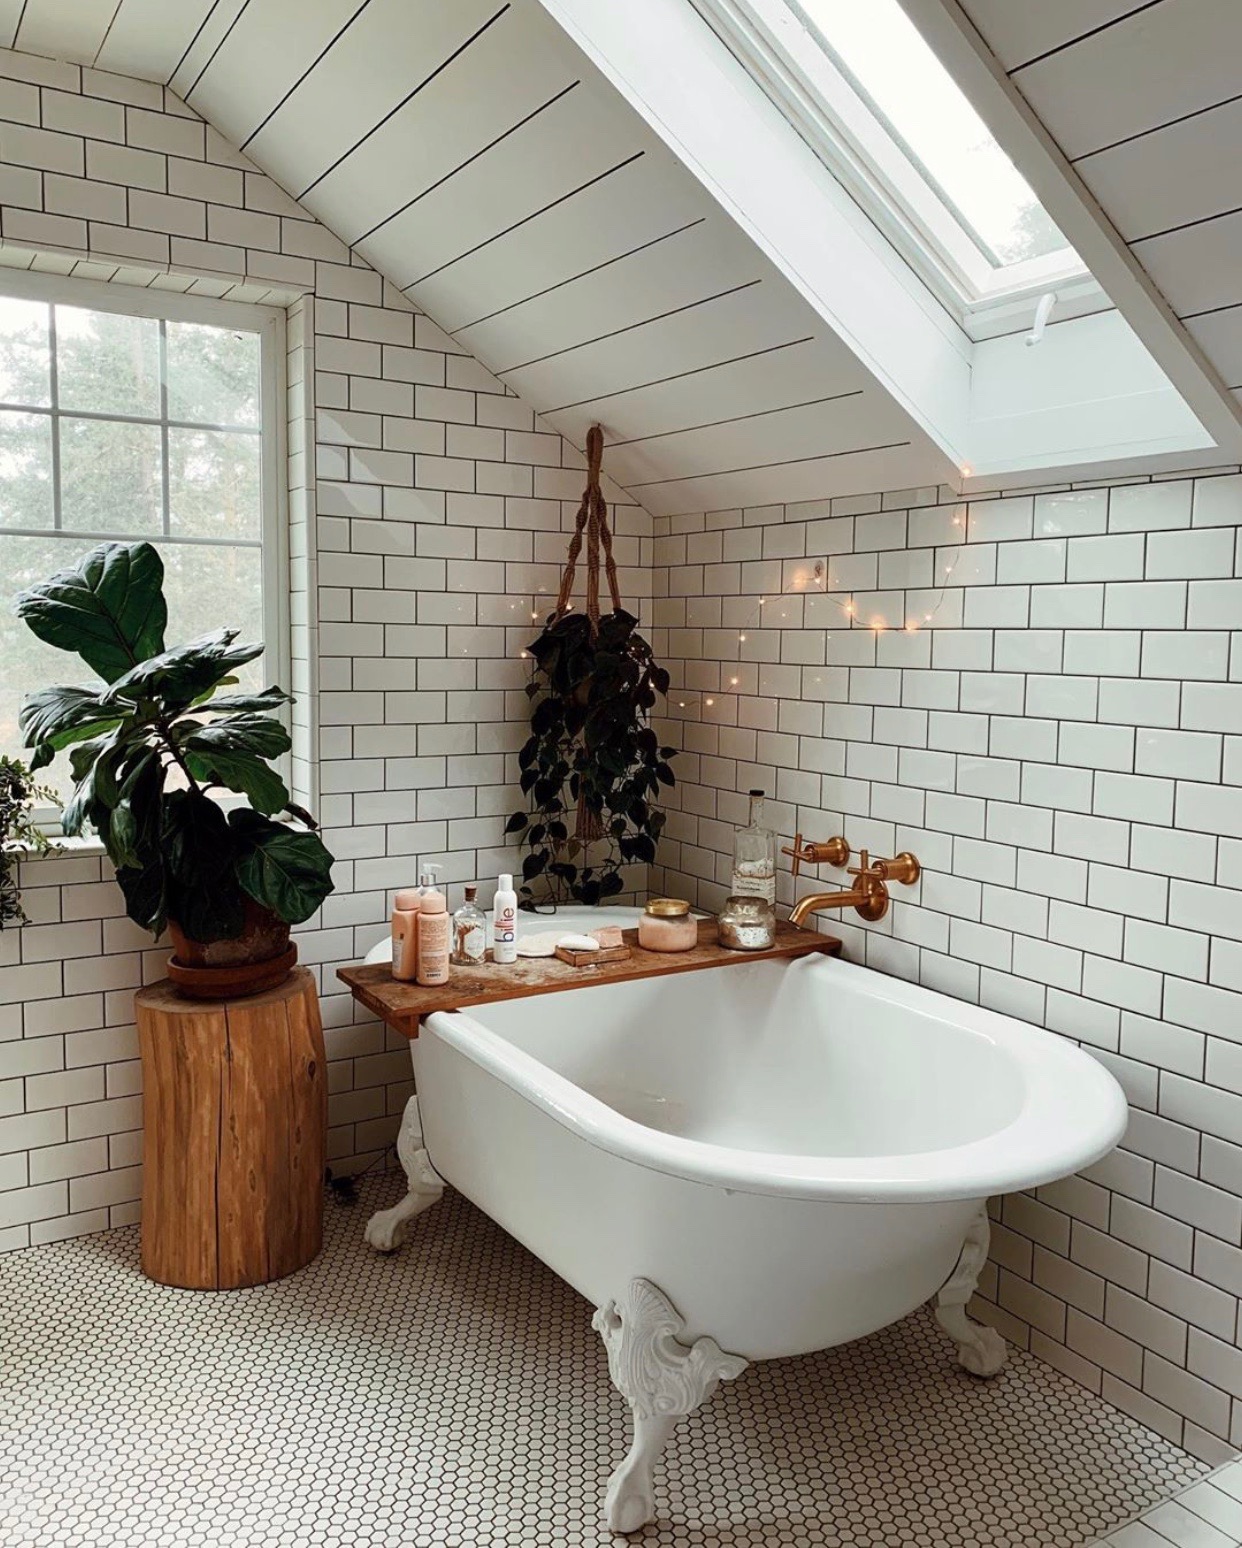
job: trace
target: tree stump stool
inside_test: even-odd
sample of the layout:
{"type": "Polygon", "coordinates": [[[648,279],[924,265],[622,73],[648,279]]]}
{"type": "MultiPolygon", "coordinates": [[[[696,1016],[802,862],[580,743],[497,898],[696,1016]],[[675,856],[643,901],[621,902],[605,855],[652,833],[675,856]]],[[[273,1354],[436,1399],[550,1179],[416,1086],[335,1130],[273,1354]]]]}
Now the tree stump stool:
{"type": "Polygon", "coordinates": [[[288,1275],[312,1260],[321,1248],[327,1095],[325,1049],[314,979],[307,969],[297,969],[280,986],[247,998],[212,1003],[185,998],[166,980],[142,989],[135,996],[143,1075],[144,1165],[141,1225],[141,1264],[145,1275],[160,1283],[188,1288],[224,1289],[264,1283],[288,1275]]]}

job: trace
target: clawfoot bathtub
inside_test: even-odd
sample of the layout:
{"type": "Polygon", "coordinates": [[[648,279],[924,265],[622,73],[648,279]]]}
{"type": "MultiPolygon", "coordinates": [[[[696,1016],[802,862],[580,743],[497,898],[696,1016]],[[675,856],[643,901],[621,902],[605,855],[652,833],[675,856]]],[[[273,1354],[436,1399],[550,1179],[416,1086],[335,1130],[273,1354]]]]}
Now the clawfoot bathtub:
{"type": "Polygon", "coordinates": [[[1065,1177],[1108,1152],[1124,1131],[1125,1101],[1112,1075],[1070,1042],[1022,1023],[834,959],[806,958],[606,985],[431,1016],[413,1047],[418,1092],[404,1121],[400,1155],[412,1182],[409,1198],[370,1222],[368,1240],[389,1249],[446,1178],[593,1303],[613,1380],[633,1410],[633,1444],[609,1486],[604,1508],[614,1530],[635,1531],[654,1516],[653,1467],[675,1423],[755,1360],[804,1353],[849,1341],[888,1325],[938,1294],[937,1316],[966,1370],[987,1377],[1004,1364],[1004,1343],[964,1312],[988,1253],[987,1197],[1065,1177]]]}

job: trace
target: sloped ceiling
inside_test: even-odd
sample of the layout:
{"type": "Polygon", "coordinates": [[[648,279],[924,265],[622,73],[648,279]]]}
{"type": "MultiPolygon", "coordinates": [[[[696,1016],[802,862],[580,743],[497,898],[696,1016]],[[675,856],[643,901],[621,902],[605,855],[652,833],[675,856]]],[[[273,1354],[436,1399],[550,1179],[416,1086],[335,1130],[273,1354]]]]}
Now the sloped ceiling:
{"type": "Polygon", "coordinates": [[[1242,4],[1237,0],[1045,0],[1037,4],[1000,0],[961,0],[961,5],[1022,97],[1029,104],[1138,260],[1235,395],[1242,399],[1242,185],[1238,171],[1242,148],[1242,4]]]}
{"type": "Polygon", "coordinates": [[[692,511],[938,482],[952,466],[774,266],[725,214],[534,0],[101,0],[0,0],[0,44],[6,16],[14,46],[165,82],[578,446],[596,419],[606,427],[611,474],[653,513],[692,511]]]}
{"type": "MultiPolygon", "coordinates": [[[[0,43],[166,83],[579,447],[592,421],[604,424],[613,476],[653,513],[664,514],[945,482],[957,476],[953,458],[880,381],[774,262],[535,0],[0,0],[0,43]]],[[[1109,63],[1119,86],[1102,89],[1090,35],[1068,49],[1063,42],[1116,19],[1122,0],[1045,0],[1038,8],[1001,0],[969,0],[972,19],[1012,64],[1014,80],[1039,110],[1067,123],[1074,154],[1100,161],[1090,174],[1106,182],[1102,147],[1150,128],[1133,116],[1134,69],[1109,63]],[[1082,47],[1086,64],[1057,88],[1055,60],[1082,47]]],[[[1163,194],[1170,207],[1129,211],[1134,253],[1170,280],[1170,298],[1196,330],[1204,304],[1231,284],[1221,261],[1215,289],[1147,228],[1151,219],[1183,226],[1199,171],[1163,194]]],[[[1199,33],[1204,94],[1214,99],[1229,51],[1199,33]]],[[[1242,326],[1231,358],[1228,320],[1211,327],[1225,377],[1242,384],[1242,326]]],[[[1164,0],[1144,11],[1230,13],[1229,0],[1164,0]]],[[[1144,110],[1165,122],[1179,110],[1168,91],[1150,93],[1144,110]]],[[[1133,174],[1122,202],[1150,194],[1133,174]]]]}

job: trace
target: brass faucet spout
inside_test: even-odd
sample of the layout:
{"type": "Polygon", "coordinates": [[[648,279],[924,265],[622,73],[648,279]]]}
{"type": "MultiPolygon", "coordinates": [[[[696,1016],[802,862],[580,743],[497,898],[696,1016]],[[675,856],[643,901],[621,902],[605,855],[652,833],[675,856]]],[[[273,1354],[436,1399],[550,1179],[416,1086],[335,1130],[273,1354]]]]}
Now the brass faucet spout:
{"type": "Polygon", "coordinates": [[[871,904],[878,895],[882,895],[887,906],[887,895],[869,887],[855,886],[848,890],[809,895],[796,902],[791,911],[790,922],[796,926],[801,926],[809,915],[828,909],[861,908],[871,904]]]}

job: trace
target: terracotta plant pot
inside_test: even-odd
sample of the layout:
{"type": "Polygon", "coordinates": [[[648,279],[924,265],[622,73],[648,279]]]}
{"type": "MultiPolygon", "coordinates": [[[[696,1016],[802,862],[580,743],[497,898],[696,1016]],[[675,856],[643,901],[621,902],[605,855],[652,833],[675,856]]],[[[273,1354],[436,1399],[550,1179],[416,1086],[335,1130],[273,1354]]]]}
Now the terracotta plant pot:
{"type": "Polygon", "coordinates": [[[247,899],[242,932],[236,937],[208,943],[199,942],[187,936],[176,921],[169,920],[169,933],[175,949],[168,963],[168,977],[187,997],[209,999],[242,997],[274,987],[284,981],[297,959],[297,947],[290,944],[290,926],[266,907],[247,899]]]}

